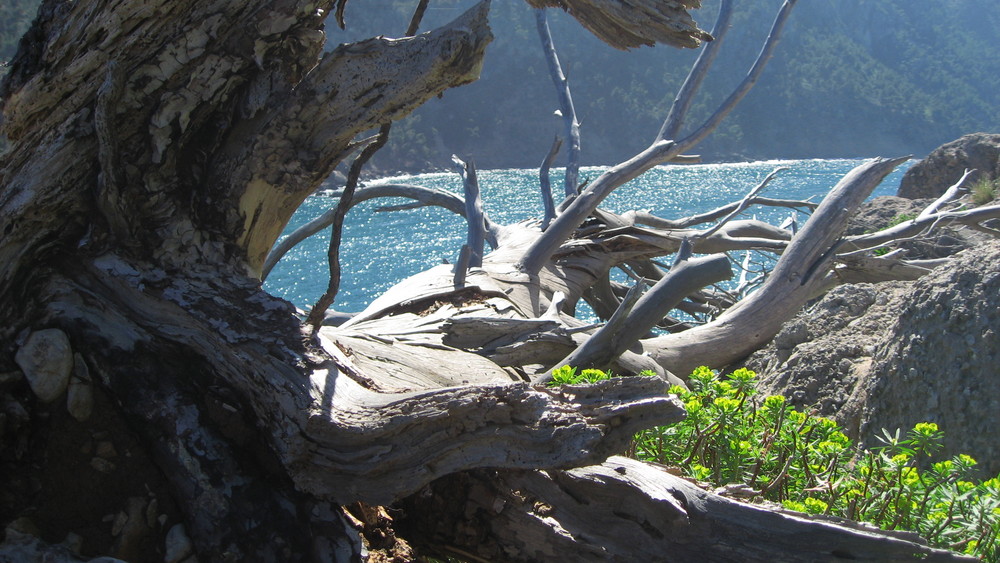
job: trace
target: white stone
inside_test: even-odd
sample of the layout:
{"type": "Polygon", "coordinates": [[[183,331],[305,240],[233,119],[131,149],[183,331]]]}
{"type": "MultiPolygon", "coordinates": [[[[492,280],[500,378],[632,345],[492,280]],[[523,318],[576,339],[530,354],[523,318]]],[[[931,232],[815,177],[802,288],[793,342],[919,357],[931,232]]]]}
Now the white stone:
{"type": "Polygon", "coordinates": [[[67,395],[67,408],[72,417],[78,421],[82,422],[88,419],[92,413],[93,407],[93,388],[88,369],[81,355],[77,353],[74,357],[74,365],[73,376],[68,384],[67,395]]]}
{"type": "Polygon", "coordinates": [[[184,559],[192,553],[193,547],[191,541],[188,537],[182,524],[174,524],[167,533],[165,540],[165,550],[164,563],[178,563],[184,559]]]}
{"type": "Polygon", "coordinates": [[[43,403],[50,403],[59,397],[67,388],[73,367],[73,354],[68,337],[61,330],[53,328],[32,332],[16,353],[15,360],[24,373],[33,392],[43,403]]]}

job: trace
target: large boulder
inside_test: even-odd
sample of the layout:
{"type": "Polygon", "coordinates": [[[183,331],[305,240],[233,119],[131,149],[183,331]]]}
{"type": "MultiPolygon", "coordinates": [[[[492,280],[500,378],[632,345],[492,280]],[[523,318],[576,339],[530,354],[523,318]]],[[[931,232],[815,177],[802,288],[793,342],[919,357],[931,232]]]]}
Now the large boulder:
{"type": "Polygon", "coordinates": [[[769,346],[747,359],[747,366],[760,374],[762,392],[788,396],[797,406],[811,408],[840,422],[856,437],[869,441],[882,428],[907,430],[920,421],[936,422],[945,433],[945,457],[965,452],[980,461],[980,468],[993,475],[1000,473],[1000,437],[995,430],[1000,424],[1000,396],[995,391],[1000,369],[1000,242],[992,242],[962,251],[948,264],[913,282],[896,282],[877,285],[863,284],[839,287],[787,324],[769,346]]]}
{"type": "Polygon", "coordinates": [[[993,179],[1000,177],[1000,134],[976,133],[961,137],[934,150],[924,159],[912,166],[903,177],[897,192],[897,196],[913,199],[938,197],[949,187],[959,180],[967,168],[978,171],[970,180],[974,181],[983,176],[993,179]]]}

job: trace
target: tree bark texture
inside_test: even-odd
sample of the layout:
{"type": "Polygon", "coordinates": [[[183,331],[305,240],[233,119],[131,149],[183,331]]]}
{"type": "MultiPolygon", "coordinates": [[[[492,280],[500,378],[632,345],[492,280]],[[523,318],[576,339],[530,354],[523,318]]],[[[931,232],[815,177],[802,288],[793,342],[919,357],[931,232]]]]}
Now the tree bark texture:
{"type": "Polygon", "coordinates": [[[813,518],[742,503],[710,493],[658,467],[615,456],[602,464],[563,471],[528,472],[479,470],[446,477],[403,503],[404,512],[420,513],[429,504],[438,512],[457,516],[443,520],[422,520],[404,517],[403,525],[418,530],[417,536],[438,552],[477,561],[705,561],[722,563],[736,561],[835,561],[852,560],[878,562],[975,560],[951,552],[930,548],[913,534],[899,533],[894,535],[833,519],[813,518]]]}
{"type": "Polygon", "coordinates": [[[700,0],[682,0],[671,2],[660,2],[652,0],[642,0],[635,2],[627,2],[620,0],[528,0],[529,4],[536,8],[554,7],[563,9],[604,42],[619,49],[628,49],[658,43],[679,47],[694,48],[712,39],[711,35],[698,28],[687,10],[700,7],[700,0]]]}

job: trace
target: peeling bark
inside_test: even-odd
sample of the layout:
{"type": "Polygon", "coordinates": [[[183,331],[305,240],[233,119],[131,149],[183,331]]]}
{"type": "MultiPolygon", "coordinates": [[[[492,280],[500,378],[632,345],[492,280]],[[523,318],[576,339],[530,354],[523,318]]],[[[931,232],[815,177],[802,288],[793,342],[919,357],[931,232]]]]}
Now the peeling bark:
{"type": "Polygon", "coordinates": [[[695,48],[705,41],[710,41],[713,37],[699,29],[687,11],[700,6],[700,0],[682,0],[667,3],[650,0],[627,2],[620,0],[527,0],[534,8],[554,7],[563,9],[604,42],[619,49],[628,49],[658,43],[680,47],[695,48]]]}

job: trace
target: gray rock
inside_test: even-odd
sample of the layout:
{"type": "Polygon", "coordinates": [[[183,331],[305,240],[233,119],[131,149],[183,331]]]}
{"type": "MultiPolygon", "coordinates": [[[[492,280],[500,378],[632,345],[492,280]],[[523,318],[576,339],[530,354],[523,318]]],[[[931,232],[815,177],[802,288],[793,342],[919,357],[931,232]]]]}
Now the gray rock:
{"type": "Polygon", "coordinates": [[[39,539],[36,535],[19,530],[15,527],[9,525],[5,531],[5,539],[0,545],[0,561],[21,562],[70,563],[127,563],[122,560],[106,556],[89,559],[82,559],[74,553],[71,546],[63,545],[50,545],[39,539]]]}
{"type": "Polygon", "coordinates": [[[992,179],[1000,178],[1000,134],[974,133],[946,144],[932,151],[926,158],[912,166],[903,177],[897,192],[898,196],[912,199],[925,198],[937,198],[949,187],[959,180],[966,169],[974,169],[979,172],[970,178],[972,182],[983,175],[992,179]]]}
{"type": "Polygon", "coordinates": [[[893,314],[878,302],[895,301],[908,290],[908,284],[901,281],[878,285],[867,284],[845,285],[834,289],[824,298],[787,323],[768,347],[752,355],[746,362],[747,367],[759,373],[761,391],[766,394],[780,394],[790,398],[800,407],[815,407],[824,415],[835,419],[856,437],[861,427],[864,403],[859,391],[863,386],[872,354],[877,348],[886,326],[891,323],[893,314]]]}
{"type": "Polygon", "coordinates": [[[0,372],[0,389],[3,389],[14,384],[19,381],[23,377],[23,373],[18,370],[8,372],[0,372]]]}
{"type": "Polygon", "coordinates": [[[60,396],[67,388],[73,367],[73,354],[69,340],[65,333],[58,329],[53,328],[32,332],[16,353],[15,360],[24,373],[34,394],[44,403],[50,403],[60,396]]]}
{"type": "Polygon", "coordinates": [[[745,364],[759,374],[761,392],[791,397],[799,407],[816,408],[821,414],[835,419],[854,436],[870,441],[881,428],[910,430],[917,422],[936,422],[945,434],[943,457],[966,453],[977,459],[986,476],[1000,473],[1000,437],[995,430],[1000,424],[1000,398],[995,391],[1000,363],[1000,339],[997,334],[1000,323],[1000,242],[991,242],[958,253],[950,263],[913,282],[847,285],[834,290],[790,322],[768,347],[752,355],[745,364]]]}
{"type": "Polygon", "coordinates": [[[934,271],[914,284],[913,288],[897,306],[898,316],[887,328],[882,344],[874,355],[867,391],[868,398],[864,418],[869,434],[883,427],[908,429],[918,422],[936,422],[946,435],[944,455],[950,456],[965,452],[980,461],[980,469],[993,476],[1000,472],[1000,436],[996,432],[1000,419],[1000,399],[995,391],[1000,361],[1000,341],[993,332],[1000,324],[1000,242],[965,251],[956,257],[954,264],[934,271]]]}
{"type": "Polygon", "coordinates": [[[164,563],[179,563],[193,553],[193,546],[182,524],[174,524],[167,533],[165,541],[165,552],[164,563]]]}

